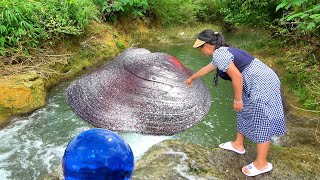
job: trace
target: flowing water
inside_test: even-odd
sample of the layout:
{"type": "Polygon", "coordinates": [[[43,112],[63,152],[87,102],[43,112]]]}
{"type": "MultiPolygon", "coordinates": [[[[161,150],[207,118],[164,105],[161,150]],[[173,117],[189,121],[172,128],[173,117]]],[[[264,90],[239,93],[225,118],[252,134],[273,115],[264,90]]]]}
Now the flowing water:
{"type": "MultiPolygon", "coordinates": [[[[76,116],[66,103],[63,94],[70,82],[63,82],[48,93],[48,103],[46,107],[38,110],[26,117],[15,118],[8,126],[0,130],[0,137],[1,141],[0,152],[0,180],[11,179],[17,180],[24,179],[40,179],[58,171],[57,169],[61,169],[61,161],[68,142],[80,133],[93,127],[76,116]]],[[[219,85],[214,87],[212,81],[214,73],[203,78],[211,93],[212,97],[212,103],[211,108],[207,116],[198,124],[192,128],[184,132],[171,136],[155,136],[127,133],[119,133],[133,150],[135,160],[137,160],[153,145],[166,139],[180,139],[185,141],[210,147],[216,147],[219,143],[233,139],[236,131],[236,113],[232,110],[233,92],[232,87],[230,82],[219,80],[219,85]]],[[[210,62],[210,58],[204,57],[198,50],[191,48],[193,41],[187,40],[176,42],[171,45],[165,45],[150,44],[144,47],[154,52],[157,51],[166,52],[178,58],[186,67],[195,71],[199,69],[210,62]]]]}

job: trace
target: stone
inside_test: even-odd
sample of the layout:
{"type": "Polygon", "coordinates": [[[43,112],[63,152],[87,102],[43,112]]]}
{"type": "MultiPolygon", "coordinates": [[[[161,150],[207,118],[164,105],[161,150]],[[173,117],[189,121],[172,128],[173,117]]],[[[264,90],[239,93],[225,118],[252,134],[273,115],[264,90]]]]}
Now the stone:
{"type": "Polygon", "coordinates": [[[249,164],[255,160],[256,152],[256,148],[255,144],[246,144],[246,155],[240,155],[233,152],[224,150],[219,148],[211,148],[198,145],[192,144],[177,140],[167,140],[153,146],[141,159],[137,161],[133,177],[133,179],[139,180],[158,179],[168,180],[175,179],[193,179],[202,180],[225,179],[262,179],[266,180],[281,179],[289,180],[294,179],[320,179],[320,169],[318,165],[320,164],[320,154],[307,147],[289,147],[271,146],[269,153],[268,159],[273,165],[273,171],[253,177],[246,177],[241,171],[242,167],[249,164]]]}
{"type": "Polygon", "coordinates": [[[8,117],[12,115],[23,114],[31,112],[46,105],[46,91],[44,85],[44,80],[40,76],[40,75],[33,71],[29,72],[30,73],[3,77],[0,78],[0,95],[1,93],[0,100],[0,124],[2,125],[8,123],[9,121],[8,117]]]}

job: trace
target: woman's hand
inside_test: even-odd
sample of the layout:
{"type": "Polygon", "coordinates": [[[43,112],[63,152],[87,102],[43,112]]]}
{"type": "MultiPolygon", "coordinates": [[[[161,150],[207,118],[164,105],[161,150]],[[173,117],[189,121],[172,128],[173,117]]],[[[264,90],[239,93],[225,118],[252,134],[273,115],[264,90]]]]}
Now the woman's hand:
{"type": "Polygon", "coordinates": [[[216,65],[215,67],[212,63],[209,63],[209,64],[203,67],[190,77],[184,82],[189,86],[187,87],[192,87],[192,83],[194,79],[195,80],[196,79],[204,76],[216,69],[216,65]]]}
{"type": "Polygon", "coordinates": [[[191,78],[188,79],[184,82],[186,83],[188,87],[192,87],[192,85],[193,79],[191,78]]]}
{"type": "Polygon", "coordinates": [[[238,101],[234,100],[233,105],[234,109],[236,112],[240,112],[243,108],[243,104],[242,100],[238,101]]]}

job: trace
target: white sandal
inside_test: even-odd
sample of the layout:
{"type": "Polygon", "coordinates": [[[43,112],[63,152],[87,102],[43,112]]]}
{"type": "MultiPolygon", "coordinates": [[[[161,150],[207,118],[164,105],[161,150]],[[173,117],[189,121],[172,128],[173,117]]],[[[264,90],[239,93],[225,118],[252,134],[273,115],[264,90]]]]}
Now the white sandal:
{"type": "Polygon", "coordinates": [[[231,141],[229,142],[223,143],[219,145],[220,148],[233,151],[239,154],[245,154],[246,150],[245,152],[245,149],[241,151],[240,151],[236,149],[232,146],[231,141]]]}
{"type": "Polygon", "coordinates": [[[273,168],[271,163],[268,163],[267,167],[266,168],[262,170],[258,170],[254,165],[253,163],[252,163],[242,168],[242,172],[247,176],[254,176],[264,173],[271,171],[272,169],[273,168]],[[245,171],[244,173],[244,168],[246,167],[247,167],[247,168],[249,172],[249,173],[248,175],[245,171]]]}

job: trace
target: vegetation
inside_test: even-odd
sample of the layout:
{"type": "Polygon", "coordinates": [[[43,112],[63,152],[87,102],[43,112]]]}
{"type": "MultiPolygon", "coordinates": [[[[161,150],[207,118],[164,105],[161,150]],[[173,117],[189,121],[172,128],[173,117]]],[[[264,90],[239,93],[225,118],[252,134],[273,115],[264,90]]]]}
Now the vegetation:
{"type": "Polygon", "coordinates": [[[192,3],[194,1],[190,0],[150,0],[150,14],[153,14],[153,17],[162,25],[166,27],[172,26],[183,25],[193,24],[196,20],[195,7],[192,3]]]}
{"type": "Polygon", "coordinates": [[[280,4],[277,6],[276,11],[283,10],[283,17],[278,20],[277,32],[283,37],[287,37],[286,41],[294,40],[295,46],[291,49],[286,61],[284,60],[277,62],[285,67],[286,72],[282,75],[284,80],[299,99],[302,104],[303,104],[304,108],[313,110],[320,111],[320,80],[319,76],[320,54],[319,50],[320,46],[319,42],[320,36],[320,3],[315,0],[282,0],[280,4]]]}
{"type": "Polygon", "coordinates": [[[314,35],[318,37],[320,36],[320,30],[319,32],[320,22],[320,4],[319,2],[318,4],[316,0],[282,0],[282,2],[277,6],[276,11],[283,9],[285,13],[283,17],[279,20],[279,25],[284,25],[288,24],[288,22],[294,25],[295,26],[289,26],[289,28],[285,28],[284,27],[283,32],[287,33],[295,30],[301,33],[313,34],[314,35]]]}
{"type": "Polygon", "coordinates": [[[19,0],[2,0],[0,4],[0,54],[4,56],[9,56],[22,50],[26,52],[32,48],[38,47],[41,43],[52,43],[56,41],[64,35],[77,35],[82,33],[85,26],[89,24],[91,20],[97,17],[98,13],[94,4],[89,0],[67,0],[61,1],[51,0],[41,1],[19,0]]]}
{"type": "Polygon", "coordinates": [[[98,10],[99,9],[103,19],[106,21],[111,21],[109,20],[116,21],[118,17],[125,16],[129,16],[134,15],[132,16],[140,17],[144,16],[144,15],[148,9],[149,5],[147,0],[116,0],[112,1],[102,0],[93,0],[93,1],[97,6],[98,10]]]}
{"type": "MultiPolygon", "coordinates": [[[[227,30],[238,29],[246,27],[263,29],[270,32],[264,43],[260,40],[255,43],[255,48],[270,49],[277,51],[281,50],[287,52],[277,54],[282,57],[277,63],[283,67],[282,78],[288,85],[291,91],[298,97],[305,108],[320,111],[320,93],[319,67],[320,9],[320,3],[316,0],[263,0],[259,1],[251,0],[154,0],[29,0],[1,0],[0,5],[0,66],[25,63],[24,58],[32,63],[37,57],[34,52],[38,50],[45,51],[66,37],[76,37],[85,32],[85,27],[93,21],[99,22],[116,23],[122,18],[137,18],[152,22],[153,26],[168,27],[193,27],[201,23],[219,24],[227,30]]],[[[115,45],[119,48],[125,48],[122,42],[115,39],[115,45]]],[[[269,54],[275,54],[269,50],[269,54]]]]}
{"type": "Polygon", "coordinates": [[[258,1],[254,0],[227,0],[222,2],[224,2],[224,4],[222,10],[221,10],[224,16],[224,21],[225,21],[233,25],[247,25],[253,27],[266,27],[273,23],[273,22],[276,18],[281,17],[281,13],[275,13],[275,8],[277,7],[278,1],[279,0],[262,0],[258,1]]]}

